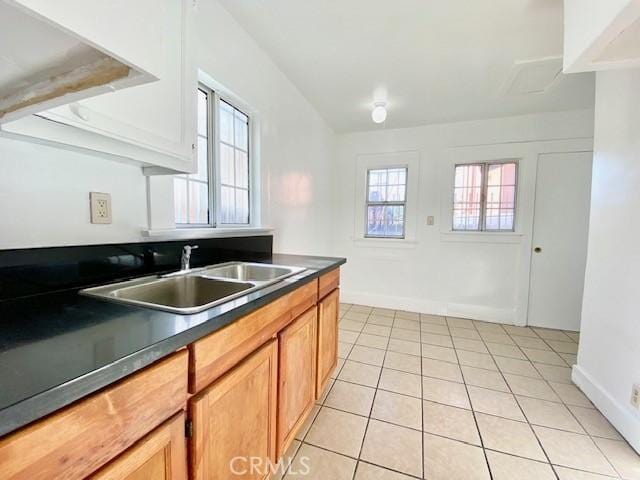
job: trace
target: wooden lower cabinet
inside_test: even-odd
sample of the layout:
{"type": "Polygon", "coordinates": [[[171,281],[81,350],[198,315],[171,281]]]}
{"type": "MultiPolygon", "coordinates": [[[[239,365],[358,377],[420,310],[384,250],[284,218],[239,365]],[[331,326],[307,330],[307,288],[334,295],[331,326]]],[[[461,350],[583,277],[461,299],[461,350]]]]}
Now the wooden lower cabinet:
{"type": "Polygon", "coordinates": [[[202,392],[190,400],[190,412],[193,425],[193,433],[190,446],[190,459],[192,478],[196,480],[253,479],[268,479],[270,462],[275,463],[276,443],[277,381],[278,341],[271,340],[202,392]],[[255,464],[259,468],[250,468],[255,464]]]}
{"type": "Polygon", "coordinates": [[[130,448],[123,454],[95,474],[89,477],[92,480],[187,480],[187,465],[185,427],[185,414],[182,412],[166,422],[130,448]]]}
{"type": "Polygon", "coordinates": [[[316,338],[317,316],[316,308],[312,307],[279,333],[279,370],[278,393],[277,452],[278,459],[282,456],[290,445],[299,429],[313,408],[315,400],[316,354],[316,338]]]}
{"type": "Polygon", "coordinates": [[[335,289],[318,303],[317,361],[316,398],[320,398],[337,364],[338,342],[339,293],[339,289],[335,289]]]}
{"type": "Polygon", "coordinates": [[[339,270],[333,270],[214,333],[138,372],[45,418],[0,439],[0,480],[84,480],[207,480],[268,479],[314,407],[314,401],[322,395],[337,364],[339,300],[339,270]],[[192,427],[189,439],[185,437],[185,407],[192,427]],[[193,397],[187,400],[188,383],[193,397]]]}
{"type": "MultiPolygon", "coordinates": [[[[187,395],[188,354],[186,350],[182,350],[115,384],[20,430],[0,439],[0,480],[49,480],[53,479],[82,480],[98,471],[110,462],[126,453],[137,443],[185,407],[187,395]]],[[[105,477],[110,478],[130,478],[126,477],[105,477]]]]}

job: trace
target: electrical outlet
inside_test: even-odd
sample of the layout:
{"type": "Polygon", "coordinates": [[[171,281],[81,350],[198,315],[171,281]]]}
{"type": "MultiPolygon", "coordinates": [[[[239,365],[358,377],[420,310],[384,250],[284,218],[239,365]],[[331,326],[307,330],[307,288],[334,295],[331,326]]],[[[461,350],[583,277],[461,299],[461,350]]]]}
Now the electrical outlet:
{"type": "Polygon", "coordinates": [[[636,409],[640,409],[640,384],[635,384],[632,389],[631,403],[636,409]]]}
{"type": "Polygon", "coordinates": [[[109,193],[90,192],[91,223],[96,224],[112,224],[111,198],[109,193]]]}
{"type": "Polygon", "coordinates": [[[428,216],[427,219],[427,225],[429,226],[433,226],[435,222],[435,220],[434,216],[428,216]]]}

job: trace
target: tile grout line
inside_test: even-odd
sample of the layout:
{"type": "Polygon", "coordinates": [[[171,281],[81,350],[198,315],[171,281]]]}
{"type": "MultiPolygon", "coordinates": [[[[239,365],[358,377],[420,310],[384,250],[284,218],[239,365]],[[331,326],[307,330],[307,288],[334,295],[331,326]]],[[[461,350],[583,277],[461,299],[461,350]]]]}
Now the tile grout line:
{"type": "MultiPolygon", "coordinates": [[[[528,424],[530,429],[535,424],[531,424],[525,414],[520,404],[514,394],[511,385],[506,380],[505,376],[506,372],[499,368],[497,370],[491,370],[476,366],[477,365],[464,365],[459,362],[458,350],[465,351],[469,351],[475,353],[482,353],[491,357],[495,361],[496,357],[522,361],[529,363],[535,372],[540,375],[541,378],[536,378],[525,375],[522,375],[518,373],[510,373],[509,375],[532,379],[532,380],[539,381],[548,386],[557,395],[555,388],[551,384],[552,382],[561,385],[574,385],[573,382],[569,383],[558,379],[553,379],[545,378],[541,373],[539,369],[539,365],[553,367],[568,368],[557,364],[547,363],[543,361],[535,361],[525,353],[522,352],[521,348],[528,348],[532,350],[536,350],[550,352],[558,356],[568,365],[568,362],[566,358],[561,356],[559,351],[555,350],[551,344],[546,341],[549,340],[570,344],[571,343],[575,344],[579,343],[571,337],[566,337],[570,339],[568,341],[557,339],[547,339],[543,337],[536,331],[528,327],[523,327],[531,329],[529,330],[536,336],[522,336],[513,334],[504,329],[505,335],[512,340],[514,340],[514,336],[525,338],[535,338],[541,341],[551,349],[549,350],[544,350],[533,347],[523,347],[516,342],[512,345],[504,344],[513,347],[522,353],[526,360],[524,359],[509,357],[495,354],[488,349],[487,343],[494,343],[501,344],[496,342],[489,342],[481,335],[479,340],[476,338],[469,338],[465,336],[456,335],[454,336],[450,329],[454,327],[447,322],[446,326],[449,335],[444,335],[441,333],[433,333],[436,335],[448,336],[452,341],[457,338],[475,341],[479,341],[489,351],[485,352],[479,352],[462,348],[455,347],[450,349],[454,350],[454,352],[458,361],[457,365],[467,366],[497,373],[501,376],[506,385],[509,390],[509,392],[514,398],[519,409],[527,422],[522,422],[528,424]]],[[[564,406],[567,411],[568,409],[571,416],[584,431],[584,433],[580,433],[572,431],[559,429],[557,428],[540,425],[541,427],[563,432],[571,433],[583,436],[587,436],[596,446],[600,452],[610,465],[616,474],[620,475],[607,456],[597,445],[593,439],[605,438],[605,439],[609,437],[593,435],[584,427],[583,423],[578,419],[573,411],[568,407],[575,406],[580,406],[575,404],[567,403],[564,397],[558,397],[560,401],[552,401],[552,403],[564,406]]],[[[420,326],[419,330],[407,329],[395,325],[395,317],[392,323],[392,329],[388,337],[382,335],[388,339],[386,343],[387,347],[385,350],[384,359],[386,359],[386,355],[388,351],[394,351],[389,349],[390,336],[394,328],[398,328],[409,331],[417,332],[420,339],[419,345],[422,350],[422,324],[428,324],[441,326],[443,325],[436,322],[423,322],[421,317],[419,317],[418,324],[420,326]]],[[[376,388],[376,395],[379,387],[382,372],[384,368],[409,374],[417,375],[413,371],[409,371],[385,367],[383,359],[383,365],[373,365],[380,368],[380,375],[378,376],[378,380],[376,388]]],[[[423,408],[425,399],[424,396],[423,384],[421,383],[422,420],[422,429],[423,439],[425,434],[424,427],[424,412],[423,408]]],[[[423,356],[421,350],[421,354],[419,357],[415,355],[410,355],[419,358],[420,364],[420,373],[421,381],[425,376],[429,377],[429,375],[425,375],[422,362],[423,358],[430,358],[423,356]]],[[[480,334],[483,331],[477,328],[474,322],[473,328],[467,328],[467,325],[463,326],[455,327],[456,328],[466,329],[471,331],[475,331],[480,334]]],[[[548,464],[552,465],[546,451],[542,445],[537,435],[533,432],[539,444],[547,459],[548,464]]],[[[354,362],[370,365],[365,362],[360,362],[349,358],[355,344],[352,344],[349,353],[344,361],[348,360],[354,362]]],[[[526,398],[530,398],[542,401],[551,401],[545,398],[536,397],[528,395],[522,395],[518,394],[518,395],[526,398]]],[[[411,428],[404,425],[399,425],[392,422],[388,422],[381,420],[381,422],[387,423],[401,427],[407,428],[411,428]]],[[[478,386],[478,388],[499,392],[501,391],[486,387],[478,386]]],[[[468,384],[465,378],[464,383],[467,393],[467,397],[469,397],[468,384]]],[[[432,377],[440,380],[452,383],[458,383],[453,381],[436,377],[432,377]]],[[[371,312],[365,321],[363,328],[365,328],[368,323],[369,318],[373,313],[371,312]]],[[[393,392],[391,393],[402,395],[413,398],[415,397],[397,392],[393,392]]],[[[583,470],[570,467],[565,467],[573,470],[589,472],[587,470],[583,470]]],[[[613,441],[618,441],[624,444],[624,440],[620,439],[610,439],[613,441]]],[[[595,408],[583,405],[582,408],[586,408],[592,410],[595,408]]],[[[402,338],[396,340],[412,342],[412,340],[406,340],[402,338]]],[[[517,455],[513,455],[505,452],[499,452],[501,453],[517,457],[517,455]]],[[[486,414],[500,418],[505,418],[498,415],[486,414]]],[[[407,355],[406,351],[404,352],[400,351],[396,353],[407,355]]],[[[443,348],[449,348],[441,345],[432,345],[443,348]]],[[[424,462],[424,440],[423,442],[423,464],[424,462]]],[[[485,448],[483,444],[482,449],[492,451],[492,449],[485,448]]],[[[471,409],[475,420],[475,410],[471,409]]],[[[377,348],[375,347],[370,347],[366,345],[360,345],[369,348],[377,348]]],[[[433,360],[439,361],[444,361],[443,360],[437,358],[433,360]]],[[[566,353],[566,355],[575,355],[572,353],[566,353]]],[[[443,362],[453,364],[455,363],[445,361],[443,362]]],[[[476,419],[476,428],[479,430],[476,419]]],[[[415,320],[413,319],[403,318],[406,320],[415,320]]],[[[455,408],[457,408],[450,405],[442,404],[455,408]]],[[[554,467],[553,472],[557,475],[554,467]]],[[[423,332],[427,334],[432,332],[423,332]]],[[[487,332],[491,334],[496,332],[487,332]]],[[[367,332],[359,332],[363,334],[367,332]]],[[[368,334],[372,336],[376,334],[368,334]]],[[[502,327],[502,324],[497,326],[502,327]]],[[[385,391],[387,390],[381,389],[381,390],[385,391]]],[[[438,401],[433,403],[439,403],[438,401]]],[[[448,438],[447,436],[442,438],[448,438]]],[[[536,460],[530,459],[530,460],[534,461],[536,460]]],[[[595,409],[596,413],[597,409],[595,409]]],[[[361,449],[362,451],[362,444],[361,449]]]]}
{"type": "MultiPolygon", "coordinates": [[[[480,440],[480,447],[485,460],[490,479],[493,479],[493,475],[490,464],[488,458],[487,452],[484,445],[484,441],[478,424],[476,415],[470,396],[464,375],[461,368],[460,371],[463,379],[463,383],[469,404],[476,429],[478,433],[478,437],[480,440]]],[[[457,351],[454,347],[455,354],[459,364],[459,359],[457,351]]],[[[450,328],[448,324],[448,328],[450,332],[450,328]]],[[[448,317],[447,319],[447,325],[448,323],[448,317]]]]}
{"type": "MultiPolygon", "coordinates": [[[[499,373],[503,379],[516,404],[527,424],[530,432],[531,432],[544,455],[547,460],[547,464],[551,465],[551,460],[542,443],[532,426],[528,418],[517,399],[516,395],[514,394],[511,386],[504,375],[503,371],[499,369],[499,373]]],[[[559,480],[557,473],[552,466],[551,469],[557,480],[559,480]]]]}
{"type": "MultiPolygon", "coordinates": [[[[358,463],[363,463],[375,466],[384,470],[386,470],[420,480],[424,480],[423,479],[412,474],[403,472],[395,469],[391,467],[381,465],[367,460],[363,460],[343,453],[338,452],[322,446],[320,446],[304,441],[302,444],[310,446],[324,451],[344,457],[355,461],[357,466],[358,463]]],[[[329,480],[334,480],[332,479],[326,479],[329,480]]],[[[356,471],[354,471],[355,476],[356,471]]]]}
{"type": "MultiPolygon", "coordinates": [[[[357,466],[360,461],[369,426],[371,420],[371,416],[375,403],[377,396],[379,386],[382,373],[382,368],[381,366],[379,371],[376,385],[373,398],[367,419],[357,458],[356,468],[353,473],[352,480],[355,480],[355,476],[357,472],[357,466]]],[[[383,365],[386,358],[386,349],[383,358],[383,365]]],[[[395,321],[395,316],[394,318],[392,325],[395,321]]],[[[388,339],[387,341],[387,347],[388,345],[388,339]]]]}
{"type": "MultiPolygon", "coordinates": [[[[454,342],[449,346],[435,343],[421,342],[421,345],[428,345],[436,347],[460,350],[480,354],[496,356],[498,357],[529,362],[535,364],[544,365],[552,367],[565,368],[572,368],[561,356],[563,364],[551,363],[539,360],[532,360],[521,348],[526,348],[537,351],[553,353],[559,356],[561,352],[557,352],[553,350],[545,350],[528,347],[521,347],[520,345],[495,342],[486,342],[481,336],[481,340],[451,335],[437,334],[433,333],[435,335],[452,338],[452,340],[459,339],[470,340],[483,343],[487,351],[479,351],[461,347],[456,347],[454,342]],[[493,354],[488,348],[487,343],[489,343],[517,348],[525,358],[511,357],[504,355],[493,354]]],[[[365,332],[363,330],[357,331],[343,328],[342,330],[348,332],[359,335],[362,334],[395,340],[418,343],[412,340],[365,332]]],[[[419,330],[403,329],[404,331],[416,333],[432,333],[430,332],[423,332],[419,330]]],[[[369,348],[375,348],[381,350],[380,348],[362,344],[357,344],[360,346],[365,346],[369,348]]],[[[522,337],[526,339],[531,337],[522,337]]],[[[351,342],[342,342],[346,344],[351,342]]]]}
{"type": "MultiPolygon", "coordinates": [[[[299,442],[303,444],[345,457],[355,460],[359,462],[365,463],[415,478],[419,478],[412,474],[400,471],[388,466],[381,465],[367,460],[363,460],[327,447],[321,446],[305,440],[299,442]]],[[[595,472],[574,467],[550,463],[524,456],[487,447],[484,447],[484,450],[497,453],[514,458],[526,460],[554,467],[559,467],[566,468],[570,470],[588,473],[593,475],[595,472]]],[[[453,441],[478,448],[482,448],[475,444],[438,434],[427,432],[423,432],[437,437],[453,441]]],[[[376,420],[382,423],[406,428],[410,428],[390,422],[382,420],[376,420]]],[[[608,475],[604,475],[605,477],[617,480],[621,480],[623,477],[612,477],[608,475]]],[[[347,413],[349,412],[331,407],[325,407],[347,413]]],[[[496,417],[500,419],[505,417],[496,417]]],[[[411,430],[417,431],[415,428],[411,430]]]]}

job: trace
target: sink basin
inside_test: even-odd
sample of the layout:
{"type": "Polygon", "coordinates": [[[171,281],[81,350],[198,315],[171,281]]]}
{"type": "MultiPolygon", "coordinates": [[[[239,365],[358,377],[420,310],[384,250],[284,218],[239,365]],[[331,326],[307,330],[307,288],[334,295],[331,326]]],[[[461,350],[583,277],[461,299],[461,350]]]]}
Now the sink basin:
{"type": "Polygon", "coordinates": [[[146,277],[108,285],[84,289],[81,294],[121,303],[130,304],[182,314],[194,314],[277,282],[301,272],[303,268],[239,262],[231,262],[218,265],[178,272],[164,276],[146,277]]]}
{"type": "Polygon", "coordinates": [[[217,278],[232,279],[240,281],[245,281],[264,282],[277,281],[305,270],[302,268],[274,265],[254,263],[236,262],[229,263],[203,269],[200,274],[206,277],[217,278]]]}
{"type": "Polygon", "coordinates": [[[188,308],[199,307],[220,299],[251,289],[254,285],[250,283],[244,283],[228,282],[196,276],[181,276],[171,278],[161,279],[139,285],[121,288],[112,292],[113,297],[122,299],[150,304],[163,305],[178,308],[188,308]]]}
{"type": "Polygon", "coordinates": [[[110,285],[85,289],[80,292],[85,295],[94,296],[108,300],[185,314],[196,313],[242,295],[256,289],[256,285],[252,283],[220,280],[193,275],[182,275],[166,278],[148,277],[110,285]]]}

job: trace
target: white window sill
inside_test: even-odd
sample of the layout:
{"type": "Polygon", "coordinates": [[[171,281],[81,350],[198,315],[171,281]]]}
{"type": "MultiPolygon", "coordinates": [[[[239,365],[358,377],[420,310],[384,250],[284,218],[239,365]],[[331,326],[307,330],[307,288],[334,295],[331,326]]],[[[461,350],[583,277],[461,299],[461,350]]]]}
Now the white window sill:
{"type": "Polygon", "coordinates": [[[259,236],[273,234],[273,228],[267,227],[239,227],[217,228],[209,227],[207,228],[185,228],[165,229],[143,230],[141,234],[145,237],[161,240],[209,238],[240,237],[259,236]]]}
{"type": "Polygon", "coordinates": [[[521,242],[524,236],[524,233],[514,232],[474,232],[452,231],[444,231],[440,232],[440,242],[484,243],[499,243],[516,244],[521,242]]]}
{"type": "Polygon", "coordinates": [[[362,248],[382,248],[409,249],[416,248],[417,244],[416,240],[404,238],[406,239],[396,238],[398,239],[388,238],[371,238],[361,237],[359,238],[353,238],[354,246],[362,248]]]}

